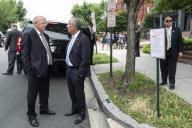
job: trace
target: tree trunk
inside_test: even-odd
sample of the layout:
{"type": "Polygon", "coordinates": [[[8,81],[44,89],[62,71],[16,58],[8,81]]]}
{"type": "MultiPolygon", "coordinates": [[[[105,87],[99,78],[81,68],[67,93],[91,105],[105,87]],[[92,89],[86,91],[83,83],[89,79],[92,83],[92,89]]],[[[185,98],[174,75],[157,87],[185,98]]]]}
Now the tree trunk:
{"type": "Polygon", "coordinates": [[[135,28],[137,20],[137,17],[139,9],[142,4],[144,0],[125,0],[124,2],[126,3],[127,7],[128,18],[127,21],[128,26],[127,29],[127,33],[128,39],[127,48],[126,63],[124,75],[122,76],[123,80],[124,87],[127,87],[129,83],[135,80],[135,28]]]}

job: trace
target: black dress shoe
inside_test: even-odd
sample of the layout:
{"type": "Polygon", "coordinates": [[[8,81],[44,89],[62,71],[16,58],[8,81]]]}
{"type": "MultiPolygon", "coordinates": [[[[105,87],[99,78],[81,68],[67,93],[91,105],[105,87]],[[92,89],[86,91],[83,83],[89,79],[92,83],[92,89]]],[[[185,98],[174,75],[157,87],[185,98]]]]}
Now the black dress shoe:
{"type": "Polygon", "coordinates": [[[40,114],[51,115],[55,115],[56,113],[54,111],[48,110],[46,111],[40,111],[40,114]]]}
{"type": "Polygon", "coordinates": [[[72,110],[69,112],[64,115],[66,116],[71,116],[75,114],[78,114],[78,111],[73,109],[74,110],[72,110]]]}
{"type": "Polygon", "coordinates": [[[1,73],[4,75],[12,75],[14,73],[10,73],[6,72],[7,73],[1,73]]]}
{"type": "Polygon", "coordinates": [[[74,122],[74,124],[78,124],[82,122],[85,118],[85,114],[79,114],[77,118],[74,122]]]}
{"type": "Polygon", "coordinates": [[[39,125],[39,123],[37,119],[35,118],[37,117],[29,116],[28,117],[30,125],[34,127],[38,127],[39,125]]]}
{"type": "Polygon", "coordinates": [[[166,83],[168,82],[163,82],[159,84],[162,86],[168,84],[166,83]]]}
{"type": "Polygon", "coordinates": [[[170,90],[174,90],[175,89],[175,85],[174,84],[170,84],[169,88],[170,90]]]}

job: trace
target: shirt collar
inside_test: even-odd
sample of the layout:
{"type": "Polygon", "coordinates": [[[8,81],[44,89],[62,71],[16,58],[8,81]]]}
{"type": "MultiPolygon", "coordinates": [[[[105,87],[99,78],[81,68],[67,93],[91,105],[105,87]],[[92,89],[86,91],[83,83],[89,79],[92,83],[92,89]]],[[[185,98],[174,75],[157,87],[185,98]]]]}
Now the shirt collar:
{"type": "Polygon", "coordinates": [[[166,30],[172,30],[172,26],[168,28],[166,26],[166,30]]]}
{"type": "Polygon", "coordinates": [[[41,33],[40,31],[39,31],[35,28],[35,29],[39,36],[41,33]]]}
{"type": "Polygon", "coordinates": [[[73,35],[72,36],[73,39],[77,38],[78,34],[79,36],[80,31],[77,32],[73,35]]]}

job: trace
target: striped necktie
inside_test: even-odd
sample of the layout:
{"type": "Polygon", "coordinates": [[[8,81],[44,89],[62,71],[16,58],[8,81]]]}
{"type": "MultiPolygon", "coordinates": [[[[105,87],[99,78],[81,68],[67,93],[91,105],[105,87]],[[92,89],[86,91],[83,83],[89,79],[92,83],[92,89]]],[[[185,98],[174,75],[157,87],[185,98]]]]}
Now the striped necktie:
{"type": "Polygon", "coordinates": [[[43,45],[45,48],[47,52],[48,61],[48,65],[52,65],[52,58],[50,50],[47,42],[43,34],[43,33],[40,34],[41,38],[41,42],[42,40],[43,45]]]}

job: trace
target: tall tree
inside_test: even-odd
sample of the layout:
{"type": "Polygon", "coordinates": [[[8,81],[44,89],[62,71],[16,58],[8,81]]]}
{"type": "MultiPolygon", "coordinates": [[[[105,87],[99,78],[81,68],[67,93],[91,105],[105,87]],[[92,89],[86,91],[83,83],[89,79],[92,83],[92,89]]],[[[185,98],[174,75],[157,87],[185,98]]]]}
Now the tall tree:
{"type": "Polygon", "coordinates": [[[145,0],[124,0],[125,5],[126,3],[127,13],[127,34],[129,38],[128,39],[127,50],[126,61],[126,65],[124,74],[122,78],[123,78],[123,82],[124,86],[128,86],[129,83],[135,80],[135,30],[137,19],[138,13],[140,8],[144,1],[145,0]]]}
{"type": "Polygon", "coordinates": [[[21,1],[16,2],[16,0],[0,0],[0,30],[5,32],[9,26],[11,22],[18,21],[24,20],[22,19],[24,18],[26,14],[26,10],[23,6],[23,2],[21,1]]]}
{"type": "Polygon", "coordinates": [[[183,9],[188,11],[192,11],[192,0],[154,0],[155,2],[155,8],[156,12],[164,12],[168,11],[173,10],[183,9]]]}
{"type": "Polygon", "coordinates": [[[22,6],[24,5],[22,1],[18,1],[18,3],[16,5],[16,17],[18,21],[23,21],[27,12],[25,8],[22,6]]]}
{"type": "Polygon", "coordinates": [[[126,31],[127,25],[127,13],[124,11],[122,11],[119,13],[118,14],[116,17],[116,31],[122,32],[120,31],[126,31]]]}
{"type": "Polygon", "coordinates": [[[97,4],[88,3],[84,2],[83,5],[77,5],[79,4],[74,5],[71,11],[72,15],[76,16],[76,17],[80,18],[80,19],[85,27],[86,26],[91,22],[91,12],[95,12],[97,29],[99,31],[103,31],[106,27],[106,16],[105,12],[106,8],[106,2],[103,0],[101,3],[97,4]]]}

